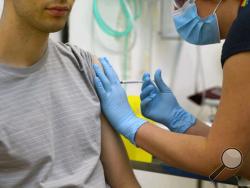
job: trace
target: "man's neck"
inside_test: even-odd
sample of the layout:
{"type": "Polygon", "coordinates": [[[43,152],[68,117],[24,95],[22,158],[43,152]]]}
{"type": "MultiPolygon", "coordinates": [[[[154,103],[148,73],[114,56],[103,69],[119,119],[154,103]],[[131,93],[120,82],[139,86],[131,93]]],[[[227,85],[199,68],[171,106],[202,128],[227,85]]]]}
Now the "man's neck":
{"type": "Polygon", "coordinates": [[[14,23],[14,24],[7,20],[2,19],[0,22],[0,57],[1,63],[9,64],[10,66],[19,67],[27,67],[32,65],[36,63],[42,56],[46,50],[48,45],[48,38],[49,34],[39,32],[34,29],[27,27],[23,27],[19,25],[14,23]]]}

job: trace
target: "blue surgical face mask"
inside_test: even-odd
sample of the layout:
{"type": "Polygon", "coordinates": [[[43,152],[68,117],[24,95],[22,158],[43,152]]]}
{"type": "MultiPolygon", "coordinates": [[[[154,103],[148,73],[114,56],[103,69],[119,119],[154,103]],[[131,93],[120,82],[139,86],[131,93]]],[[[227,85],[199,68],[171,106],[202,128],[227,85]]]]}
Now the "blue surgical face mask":
{"type": "Polygon", "coordinates": [[[217,10],[222,1],[222,0],[219,2],[213,13],[206,18],[201,18],[198,14],[196,5],[194,0],[187,0],[187,2],[179,9],[173,12],[173,19],[177,30],[181,37],[186,41],[192,44],[201,45],[205,45],[219,43],[220,41],[220,33],[216,12],[217,10]]]}

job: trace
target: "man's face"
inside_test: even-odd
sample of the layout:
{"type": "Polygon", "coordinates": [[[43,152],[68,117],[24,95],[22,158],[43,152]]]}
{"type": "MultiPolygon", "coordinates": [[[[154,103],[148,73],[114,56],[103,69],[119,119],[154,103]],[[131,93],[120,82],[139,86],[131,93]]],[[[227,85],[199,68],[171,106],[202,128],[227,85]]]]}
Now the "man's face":
{"type": "Polygon", "coordinates": [[[75,0],[5,0],[7,1],[11,1],[12,6],[10,7],[13,7],[13,13],[21,24],[24,23],[40,31],[48,33],[55,32],[60,30],[64,27],[66,22],[68,19],[71,10],[75,0]]]}

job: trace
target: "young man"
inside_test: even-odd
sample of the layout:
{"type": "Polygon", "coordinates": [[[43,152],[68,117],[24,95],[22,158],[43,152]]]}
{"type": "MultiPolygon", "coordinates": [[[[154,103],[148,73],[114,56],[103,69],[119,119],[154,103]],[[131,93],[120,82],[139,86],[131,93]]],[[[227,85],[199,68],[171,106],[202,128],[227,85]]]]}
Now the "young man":
{"type": "Polygon", "coordinates": [[[95,78],[96,88],[101,99],[102,109],[109,121],[116,130],[124,135],[139,146],[163,160],[168,164],[185,170],[203,175],[208,176],[213,180],[225,180],[233,176],[238,175],[250,180],[250,108],[250,86],[249,82],[250,68],[250,2],[246,0],[175,0],[176,5],[176,9],[173,15],[176,27],[182,38],[193,44],[200,45],[217,43],[222,39],[226,39],[223,49],[222,58],[223,71],[224,75],[222,97],[220,105],[215,120],[211,129],[183,109],[178,103],[174,95],[161,78],[161,72],[157,71],[153,82],[150,78],[150,74],[145,74],[143,78],[144,82],[141,95],[141,107],[143,114],[147,117],[163,124],[169,128],[172,132],[168,132],[139,119],[132,112],[127,102],[125,94],[114,71],[105,58],[101,61],[105,70],[105,74],[95,65],[97,77],[95,78]]]}
{"type": "Polygon", "coordinates": [[[131,168],[125,150],[119,138],[110,127],[101,114],[99,102],[93,86],[93,75],[92,66],[93,58],[90,54],[71,45],[57,44],[49,40],[49,33],[59,31],[64,27],[75,0],[5,0],[3,14],[0,21],[0,187],[7,188],[17,187],[22,188],[60,188],[64,187],[99,188],[110,187],[128,188],[139,187],[131,168]]]}

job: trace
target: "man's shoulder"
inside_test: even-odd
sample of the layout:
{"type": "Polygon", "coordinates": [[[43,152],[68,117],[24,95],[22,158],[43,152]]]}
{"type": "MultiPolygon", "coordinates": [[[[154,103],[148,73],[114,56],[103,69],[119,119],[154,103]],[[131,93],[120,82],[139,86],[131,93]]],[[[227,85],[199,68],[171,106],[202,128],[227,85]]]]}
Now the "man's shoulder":
{"type": "Polygon", "coordinates": [[[72,44],[69,41],[68,43],[56,42],[50,39],[49,41],[49,45],[50,45],[58,50],[70,53],[72,53],[72,49],[73,50],[79,53],[90,53],[82,49],[76,45],[72,44]]]}
{"type": "Polygon", "coordinates": [[[92,63],[95,58],[90,52],[81,48],[76,45],[73,44],[69,42],[68,43],[56,42],[50,39],[49,41],[49,45],[56,51],[58,55],[63,56],[69,56],[75,58],[76,58],[77,61],[82,62],[83,60],[92,63]]]}

